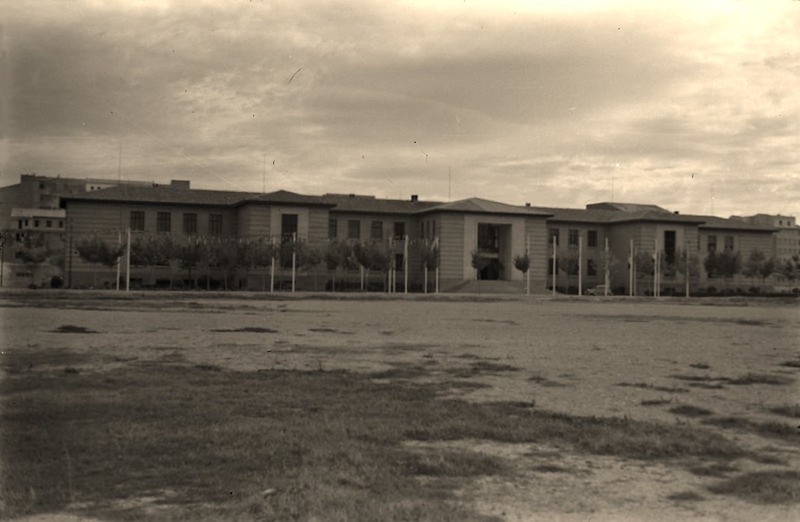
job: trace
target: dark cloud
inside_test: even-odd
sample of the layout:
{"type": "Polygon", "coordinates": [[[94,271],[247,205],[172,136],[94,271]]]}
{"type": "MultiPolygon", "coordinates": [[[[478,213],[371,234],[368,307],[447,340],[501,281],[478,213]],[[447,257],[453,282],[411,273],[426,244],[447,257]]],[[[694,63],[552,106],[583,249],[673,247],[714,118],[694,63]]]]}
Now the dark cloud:
{"type": "Polygon", "coordinates": [[[416,193],[433,198],[475,195],[513,202],[521,198],[538,204],[575,205],[609,196],[612,177],[618,194],[649,202],[674,194],[671,204],[706,205],[685,180],[692,172],[727,182],[717,184],[732,213],[783,208],[800,190],[782,179],[797,171],[800,104],[794,85],[800,72],[791,20],[800,21],[794,9],[780,16],[733,2],[728,17],[690,6],[612,5],[590,11],[565,10],[553,5],[397,5],[378,3],[261,2],[229,4],[55,3],[31,11],[26,3],[10,6],[3,44],[6,57],[2,182],[13,183],[22,171],[79,176],[115,176],[120,143],[125,177],[163,180],[188,176],[199,186],[256,190],[263,184],[313,193],[339,191],[395,196],[416,193]],[[764,180],[765,187],[752,188],[751,180],[764,180]],[[784,199],[775,203],[776,186],[784,199]]]}

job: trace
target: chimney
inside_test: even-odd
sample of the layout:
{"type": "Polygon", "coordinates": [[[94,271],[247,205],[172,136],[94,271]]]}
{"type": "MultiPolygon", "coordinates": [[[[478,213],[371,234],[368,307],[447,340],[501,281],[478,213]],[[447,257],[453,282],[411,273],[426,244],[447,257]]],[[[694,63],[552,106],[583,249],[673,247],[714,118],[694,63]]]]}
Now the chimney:
{"type": "Polygon", "coordinates": [[[531,203],[530,202],[526,202],[525,204],[526,205],[524,206],[529,208],[531,205],[531,203]]]}
{"type": "Polygon", "coordinates": [[[170,186],[171,188],[180,189],[184,189],[186,190],[190,189],[190,180],[171,180],[170,186]]]}
{"type": "Polygon", "coordinates": [[[417,202],[418,200],[418,195],[414,194],[413,193],[410,197],[410,201],[413,202],[417,202]]]}

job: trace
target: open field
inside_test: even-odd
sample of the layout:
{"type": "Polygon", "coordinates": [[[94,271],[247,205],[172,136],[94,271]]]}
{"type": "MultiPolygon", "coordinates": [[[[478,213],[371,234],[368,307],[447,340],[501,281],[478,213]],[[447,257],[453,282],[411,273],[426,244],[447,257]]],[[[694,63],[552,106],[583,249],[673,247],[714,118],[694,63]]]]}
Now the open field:
{"type": "Polygon", "coordinates": [[[800,516],[800,308],[793,302],[730,300],[714,301],[458,297],[422,298],[267,298],[254,294],[146,294],[9,292],[0,294],[2,325],[2,473],[0,518],[71,520],[70,516],[108,520],[580,520],[654,519],[799,520],[800,516]]]}

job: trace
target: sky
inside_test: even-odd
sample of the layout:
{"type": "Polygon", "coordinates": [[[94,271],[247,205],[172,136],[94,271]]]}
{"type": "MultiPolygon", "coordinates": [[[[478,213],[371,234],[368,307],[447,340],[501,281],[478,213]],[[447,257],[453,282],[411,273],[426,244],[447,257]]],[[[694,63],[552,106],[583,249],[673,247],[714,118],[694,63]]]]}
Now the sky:
{"type": "Polygon", "coordinates": [[[800,0],[634,1],[306,1],[140,1],[38,0],[0,2],[0,186],[18,182],[20,174],[143,180],[190,179],[194,188],[261,192],[284,189],[306,194],[349,193],[443,201],[477,197],[513,204],[580,208],[590,202],[609,201],[655,204],[683,213],[721,215],[767,213],[800,214],[800,0]]]}

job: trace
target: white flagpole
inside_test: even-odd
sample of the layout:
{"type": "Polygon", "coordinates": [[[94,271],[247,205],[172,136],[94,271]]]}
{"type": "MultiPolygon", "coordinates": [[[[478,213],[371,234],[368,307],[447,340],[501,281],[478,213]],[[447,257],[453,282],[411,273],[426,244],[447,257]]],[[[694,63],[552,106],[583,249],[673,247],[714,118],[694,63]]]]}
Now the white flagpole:
{"type": "Polygon", "coordinates": [[[404,244],[403,259],[404,263],[403,267],[404,273],[404,293],[407,294],[408,292],[408,255],[409,251],[408,247],[409,237],[407,234],[404,237],[404,244]]]}
{"type": "Polygon", "coordinates": [[[579,235],[578,240],[578,255],[579,259],[578,262],[579,266],[578,267],[578,295],[581,296],[582,294],[583,263],[582,240],[582,236],[579,235]]]}
{"type": "Polygon", "coordinates": [[[296,275],[296,246],[297,238],[296,233],[292,233],[292,273],[291,292],[295,293],[296,275]]]}
{"type": "MultiPolygon", "coordinates": [[[[121,255],[117,257],[116,268],[116,290],[119,291],[120,289],[120,283],[121,269],[122,257],[121,255]]],[[[118,248],[121,247],[122,240],[121,237],[121,231],[118,230],[118,248]]]]}
{"type": "Polygon", "coordinates": [[[130,292],[130,285],[131,251],[131,232],[130,228],[127,228],[127,234],[126,257],[126,292],[130,292]]]}
{"type": "Polygon", "coordinates": [[[554,296],[556,295],[557,273],[557,238],[554,234],[553,238],[552,269],[552,295],[554,296]]]}

